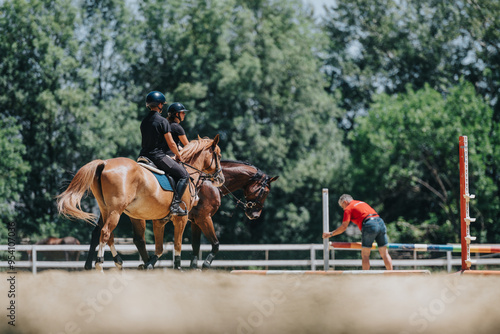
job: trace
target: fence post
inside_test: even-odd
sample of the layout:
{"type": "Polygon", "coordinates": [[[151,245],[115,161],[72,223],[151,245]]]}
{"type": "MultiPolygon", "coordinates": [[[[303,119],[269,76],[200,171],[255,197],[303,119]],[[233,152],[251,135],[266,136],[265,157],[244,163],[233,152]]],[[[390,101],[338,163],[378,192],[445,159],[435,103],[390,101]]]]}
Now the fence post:
{"type": "MultiPolygon", "coordinates": [[[[414,249],[413,254],[413,258],[415,262],[416,263],[417,257],[417,251],[418,250],[414,249]]],[[[417,268],[417,267],[415,263],[414,265],[414,270],[418,269],[417,268]]]]}
{"type": "Polygon", "coordinates": [[[447,253],[447,272],[450,273],[452,269],[452,252],[450,251],[445,252],[447,253]]]}
{"type": "Polygon", "coordinates": [[[330,258],[332,259],[332,270],[335,270],[335,250],[333,247],[330,254],[330,258]]]}
{"type": "Polygon", "coordinates": [[[315,262],[316,258],[316,254],[315,251],[314,246],[315,245],[311,244],[310,252],[311,264],[311,270],[314,271],[316,270],[316,266],[315,262]]]}
{"type": "MultiPolygon", "coordinates": [[[[266,262],[269,261],[269,250],[266,249],[265,252],[265,258],[266,262]]],[[[265,270],[268,270],[269,268],[266,264],[265,270]]]]}
{"type": "Polygon", "coordinates": [[[36,275],[37,273],[37,268],[36,264],[37,260],[37,252],[36,245],[33,245],[32,248],[32,271],[33,275],[36,275]]]}
{"type": "MultiPolygon", "coordinates": [[[[323,232],[325,233],[329,232],[329,221],[328,200],[328,191],[327,187],[322,189],[323,207],[323,232]]],[[[323,240],[323,244],[324,248],[323,251],[324,265],[324,269],[326,272],[329,268],[329,239],[327,238],[323,240]]]]}

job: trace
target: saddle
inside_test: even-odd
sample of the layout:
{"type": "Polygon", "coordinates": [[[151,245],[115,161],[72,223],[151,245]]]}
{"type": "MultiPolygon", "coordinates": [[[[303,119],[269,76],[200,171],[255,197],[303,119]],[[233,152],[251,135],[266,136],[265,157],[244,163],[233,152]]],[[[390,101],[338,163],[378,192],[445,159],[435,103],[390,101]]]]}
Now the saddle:
{"type": "Polygon", "coordinates": [[[141,156],[137,159],[137,163],[142,167],[147,169],[152,172],[157,179],[161,187],[165,190],[170,191],[174,191],[175,187],[175,182],[173,178],[162,170],[159,169],[148,157],[141,156]]]}
{"type": "MultiPolygon", "coordinates": [[[[162,189],[173,192],[175,188],[175,183],[174,179],[163,171],[158,168],[150,159],[144,156],[140,156],[137,160],[137,163],[142,167],[147,169],[152,172],[157,179],[162,189]]],[[[197,192],[194,197],[193,206],[197,206],[199,199],[197,192]]],[[[194,180],[190,177],[191,181],[194,180]]]]}
{"type": "Polygon", "coordinates": [[[139,156],[138,160],[137,158],[137,163],[143,167],[150,170],[155,173],[162,175],[163,175],[166,173],[162,170],[158,169],[158,167],[148,158],[144,156],[139,156]]]}

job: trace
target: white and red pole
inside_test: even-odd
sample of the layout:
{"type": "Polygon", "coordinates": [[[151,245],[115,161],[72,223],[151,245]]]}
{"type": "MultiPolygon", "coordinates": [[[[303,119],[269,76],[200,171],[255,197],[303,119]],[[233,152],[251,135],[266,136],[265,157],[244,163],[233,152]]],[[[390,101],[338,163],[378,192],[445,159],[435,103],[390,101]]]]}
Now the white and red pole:
{"type": "Polygon", "coordinates": [[[468,141],[467,136],[459,136],[459,149],[460,171],[460,210],[461,232],[461,254],[462,270],[470,270],[471,266],[473,262],[470,257],[470,242],[476,239],[476,237],[470,237],[470,223],[475,221],[475,218],[470,218],[469,213],[469,205],[470,199],[472,199],[476,196],[469,194],[468,162],[468,141]]]}

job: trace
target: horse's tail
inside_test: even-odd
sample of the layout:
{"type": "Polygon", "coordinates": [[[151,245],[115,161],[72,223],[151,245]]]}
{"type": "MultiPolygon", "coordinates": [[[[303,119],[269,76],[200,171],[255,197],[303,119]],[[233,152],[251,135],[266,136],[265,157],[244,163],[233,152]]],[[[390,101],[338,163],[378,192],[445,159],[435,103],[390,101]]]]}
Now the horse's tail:
{"type": "Polygon", "coordinates": [[[57,205],[59,213],[68,218],[81,219],[95,225],[96,214],[84,212],[81,208],[81,199],[100,175],[106,163],[104,160],[93,160],[82,167],[76,174],[66,190],[64,192],[57,196],[57,205]]]}

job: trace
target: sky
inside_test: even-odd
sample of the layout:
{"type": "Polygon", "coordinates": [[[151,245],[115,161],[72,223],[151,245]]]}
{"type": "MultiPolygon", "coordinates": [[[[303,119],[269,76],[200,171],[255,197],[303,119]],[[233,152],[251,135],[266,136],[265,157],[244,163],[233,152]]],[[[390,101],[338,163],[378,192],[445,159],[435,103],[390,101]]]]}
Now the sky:
{"type": "Polygon", "coordinates": [[[325,4],[329,6],[334,4],[335,2],[335,0],[303,0],[306,4],[308,3],[312,5],[314,8],[315,15],[318,17],[319,16],[323,15],[325,12],[323,8],[323,4],[324,6],[325,4]]]}

